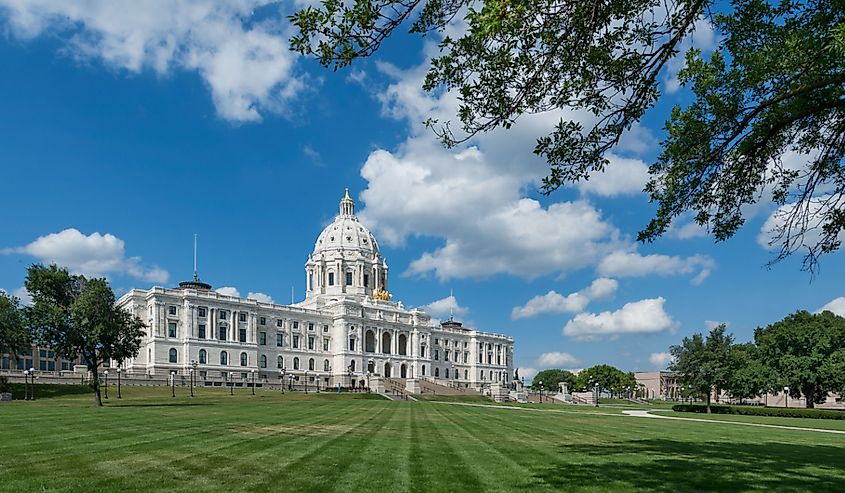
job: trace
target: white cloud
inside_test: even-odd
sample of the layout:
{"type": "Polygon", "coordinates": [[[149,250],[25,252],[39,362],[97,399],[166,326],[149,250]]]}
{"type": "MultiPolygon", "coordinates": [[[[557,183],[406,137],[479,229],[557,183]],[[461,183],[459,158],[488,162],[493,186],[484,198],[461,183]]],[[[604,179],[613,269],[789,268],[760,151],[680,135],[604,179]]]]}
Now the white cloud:
{"type": "Polygon", "coordinates": [[[677,92],[681,87],[678,77],[679,72],[686,66],[686,53],[692,48],[698,49],[705,53],[712,52],[718,45],[720,38],[711,22],[707,19],[701,18],[694,22],[694,28],[693,33],[681,42],[677,53],[667,64],[667,70],[664,76],[664,80],[666,92],[670,94],[677,92]]]}
{"type": "Polygon", "coordinates": [[[450,315],[450,311],[455,315],[462,317],[469,313],[469,309],[465,307],[460,306],[454,296],[450,294],[450,296],[434,301],[422,307],[426,312],[435,317],[445,318],[450,315]]]}
{"type": "Polygon", "coordinates": [[[578,189],[584,193],[589,193],[600,196],[608,197],[624,195],[634,195],[641,194],[649,178],[648,167],[641,159],[624,158],[611,153],[606,156],[609,162],[603,173],[593,173],[589,180],[582,180],[577,183],[578,189]]]}
{"type": "Polygon", "coordinates": [[[699,284],[707,277],[715,266],[715,262],[710,257],[702,255],[694,255],[689,257],[669,256],[660,254],[642,255],[636,252],[615,251],[601,260],[598,266],[598,272],[603,275],[619,277],[629,277],[644,276],[654,274],[663,276],[696,274],[692,280],[692,284],[699,284]]]}
{"type": "Polygon", "coordinates": [[[518,370],[520,379],[524,379],[529,383],[538,372],[537,368],[527,367],[519,367],[518,370]]]}
{"type": "Polygon", "coordinates": [[[712,330],[720,325],[725,324],[727,327],[729,323],[725,322],[717,321],[713,320],[704,320],[704,325],[708,330],[712,330]]]}
{"type": "Polygon", "coordinates": [[[591,300],[609,297],[613,295],[618,287],[618,281],[606,278],[598,278],[590,286],[580,291],[564,296],[552,290],[545,294],[536,296],[528,301],[525,305],[514,307],[511,315],[512,319],[528,318],[548,313],[564,313],[569,312],[574,313],[583,310],[591,300]]]}
{"type": "Polygon", "coordinates": [[[673,222],[667,231],[668,236],[682,240],[695,238],[706,237],[708,234],[707,228],[700,225],[693,221],[691,221],[684,223],[679,223],[673,222]]]}
{"type": "Polygon", "coordinates": [[[819,309],[817,312],[830,311],[839,316],[845,317],[845,297],[839,297],[832,300],[828,303],[819,309]]]}
{"type": "Polygon", "coordinates": [[[537,361],[538,365],[546,367],[555,367],[570,366],[578,364],[579,360],[569,353],[561,352],[550,352],[541,354],[537,361]]]}
{"type": "Polygon", "coordinates": [[[12,292],[12,296],[17,297],[22,305],[28,306],[32,304],[32,298],[30,294],[26,289],[26,288],[22,286],[16,289],[12,292]]]}
{"type": "Polygon", "coordinates": [[[218,293],[222,295],[236,297],[240,298],[240,294],[237,288],[233,287],[221,287],[214,290],[218,293]]]}
{"type": "Polygon", "coordinates": [[[649,362],[656,367],[660,369],[665,369],[667,365],[672,359],[671,354],[666,352],[658,352],[656,353],[651,353],[649,358],[649,362]]]}
{"type": "Polygon", "coordinates": [[[268,9],[280,9],[279,5],[268,0],[234,0],[223,2],[208,0],[149,0],[129,2],[98,0],[79,2],[56,0],[0,0],[0,15],[4,14],[10,30],[18,39],[27,40],[40,36],[58,37],[65,42],[64,52],[83,61],[98,60],[108,67],[135,73],[150,69],[162,77],[177,69],[197,72],[209,86],[217,112],[224,119],[239,122],[261,120],[261,113],[282,111],[286,102],[303,89],[303,81],[292,73],[296,57],[289,49],[287,28],[282,15],[267,15],[268,9]],[[263,14],[260,19],[254,12],[263,7],[263,14]]]}
{"type": "Polygon", "coordinates": [[[674,328],[676,323],[664,309],[665,298],[659,297],[652,299],[646,299],[625,304],[622,308],[613,312],[607,311],[599,313],[580,313],[567,323],[563,331],[564,335],[583,340],[592,340],[605,336],[614,336],[622,334],[657,333],[674,328]]]}
{"type": "MultiPolygon", "coordinates": [[[[824,222],[831,209],[837,207],[838,201],[832,199],[831,195],[820,195],[810,199],[803,205],[800,214],[795,214],[799,219],[792,226],[793,237],[789,239],[789,247],[790,251],[806,250],[815,245],[822,239],[824,222]]],[[[789,203],[780,207],[772,213],[762,226],[757,238],[758,244],[768,250],[780,249],[783,242],[787,241],[786,237],[777,238],[777,231],[786,225],[796,208],[797,203],[789,203]]],[[[845,241],[845,232],[841,232],[836,238],[840,241],[845,241]]]]}
{"type": "Polygon", "coordinates": [[[94,277],[116,274],[126,275],[149,282],[164,284],[168,281],[169,275],[167,271],[157,266],[142,266],[140,257],[126,257],[124,241],[111,234],[101,234],[97,231],[87,236],[73,227],[57,233],[53,233],[43,236],[24,246],[2,250],[6,254],[16,253],[30,255],[45,263],[53,263],[67,268],[72,272],[94,277]]]}
{"type": "MultiPolygon", "coordinates": [[[[249,299],[255,300],[259,302],[266,303],[275,303],[272,297],[266,294],[259,292],[249,292],[246,298],[249,299]]],[[[235,288],[230,288],[233,289],[235,288]]]]}

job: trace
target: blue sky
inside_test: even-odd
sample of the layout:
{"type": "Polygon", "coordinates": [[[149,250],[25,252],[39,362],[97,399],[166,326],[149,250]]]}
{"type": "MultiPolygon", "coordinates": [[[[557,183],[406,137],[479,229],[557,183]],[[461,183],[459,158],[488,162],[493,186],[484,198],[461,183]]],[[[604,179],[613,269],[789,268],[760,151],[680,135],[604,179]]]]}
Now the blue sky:
{"type": "MultiPolygon", "coordinates": [[[[768,203],[749,209],[748,224],[730,241],[717,245],[695,226],[684,222],[655,244],[638,246],[632,239],[653,213],[641,190],[647,165],[654,158],[668,108],[685,98],[685,91],[674,87],[672,67],[662,84],[666,97],[611,155],[611,173],[544,197],[536,191],[546,165],[531,154],[534,139],[548,131],[561,114],[536,115],[452,150],[443,149],[419,123],[429,115],[445,119],[454,114],[454,94],[425,94],[419,88],[434,42],[401,34],[389,40],[377,56],[335,74],[287,51],[286,14],[293,6],[260,2],[92,2],[70,5],[65,2],[0,0],[0,150],[5,218],[0,239],[0,288],[19,294],[28,263],[56,260],[81,273],[108,276],[116,290],[178,283],[192,274],[192,235],[199,234],[199,271],[206,282],[285,303],[304,294],[304,262],[323,226],[333,218],[345,186],[350,188],[363,221],[377,236],[391,268],[391,292],[407,306],[426,306],[436,316],[446,316],[451,304],[460,318],[482,330],[508,333],[516,339],[516,363],[527,372],[547,367],[580,368],[606,362],[630,371],[662,368],[668,346],[717,322],[727,322],[738,340],[749,340],[755,327],[776,321],[795,309],[817,310],[828,304],[845,313],[842,252],[825,257],[815,279],[800,270],[800,255],[765,269],[772,256],[759,237],[774,209],[768,203]]],[[[718,37],[702,25],[692,42],[707,51],[718,37]]]]}

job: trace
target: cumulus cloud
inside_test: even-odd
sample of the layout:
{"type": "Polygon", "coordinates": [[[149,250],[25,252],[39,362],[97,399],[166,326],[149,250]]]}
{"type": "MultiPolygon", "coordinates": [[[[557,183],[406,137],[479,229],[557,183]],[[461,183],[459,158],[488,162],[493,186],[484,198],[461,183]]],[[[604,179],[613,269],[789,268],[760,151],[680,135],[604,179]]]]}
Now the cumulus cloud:
{"type": "Polygon", "coordinates": [[[511,314],[512,319],[527,318],[549,313],[564,313],[568,312],[575,313],[583,310],[591,300],[604,298],[612,296],[618,287],[618,281],[606,278],[598,278],[590,286],[577,292],[564,296],[552,290],[545,294],[536,296],[528,301],[525,305],[514,307],[511,314]]]}
{"type": "Polygon", "coordinates": [[[603,173],[595,173],[587,180],[582,180],[576,185],[581,192],[601,196],[608,197],[641,194],[649,178],[648,167],[645,162],[639,159],[624,158],[612,153],[606,156],[609,162],[603,173]]]}
{"type": "Polygon", "coordinates": [[[546,367],[559,367],[576,365],[580,361],[571,354],[563,352],[550,352],[541,354],[537,361],[538,365],[546,367]]]}
{"type": "Polygon", "coordinates": [[[538,372],[537,368],[527,367],[519,367],[518,370],[520,379],[524,378],[529,383],[538,372]]]}
{"type": "Polygon", "coordinates": [[[660,276],[683,275],[695,274],[692,280],[692,284],[699,284],[708,277],[715,265],[712,258],[702,255],[694,255],[689,257],[669,256],[660,254],[642,255],[636,252],[615,251],[602,259],[598,266],[598,272],[603,275],[618,277],[635,277],[655,274],[660,276]]]}
{"type": "Polygon", "coordinates": [[[55,0],[0,0],[0,22],[4,16],[11,33],[19,39],[27,40],[40,36],[56,37],[65,43],[63,52],[82,61],[96,60],[108,67],[135,73],[150,70],[162,77],[177,69],[196,72],[208,84],[219,117],[236,122],[259,121],[262,113],[282,111],[286,102],[303,89],[304,83],[293,72],[295,56],[289,49],[283,15],[268,15],[268,9],[280,9],[279,4],[266,0],[235,0],[223,2],[208,0],[151,0],[128,2],[97,0],[78,2],[55,0]],[[262,15],[256,15],[256,10],[262,10],[262,15]]]}
{"type": "Polygon", "coordinates": [[[704,325],[708,330],[712,330],[720,325],[725,324],[723,325],[728,326],[728,323],[726,322],[717,321],[713,320],[704,320],[704,325]]]}
{"type": "Polygon", "coordinates": [[[214,290],[218,293],[222,295],[236,297],[240,298],[240,294],[237,288],[233,287],[221,287],[214,290]]]}
{"type": "Polygon", "coordinates": [[[444,318],[448,316],[452,313],[458,316],[466,316],[469,312],[468,308],[460,306],[454,296],[450,294],[450,296],[434,301],[422,307],[426,312],[435,317],[444,318]]]}
{"type": "Polygon", "coordinates": [[[625,334],[657,333],[674,328],[677,324],[664,309],[665,298],[660,297],[652,299],[646,299],[625,304],[621,309],[612,312],[606,311],[599,313],[580,313],[567,323],[563,331],[564,335],[574,337],[581,340],[593,340],[606,336],[615,336],[625,334]]]}
{"type": "Polygon", "coordinates": [[[845,297],[839,297],[832,300],[828,303],[819,309],[817,312],[830,311],[835,314],[840,316],[845,317],[845,297]]]}
{"type": "MultiPolygon", "coordinates": [[[[275,303],[272,297],[264,293],[258,292],[249,292],[246,299],[251,299],[259,302],[266,303],[275,303]]],[[[228,289],[234,289],[233,287],[228,289]]]]}
{"type": "Polygon", "coordinates": [[[671,354],[666,352],[657,352],[655,353],[651,353],[649,358],[649,362],[656,367],[661,369],[665,369],[667,365],[672,359],[671,354]]]}
{"type": "MultiPolygon", "coordinates": [[[[783,230],[794,214],[801,219],[797,222],[793,222],[792,231],[794,236],[789,239],[789,251],[805,251],[819,243],[822,239],[824,222],[832,207],[837,207],[838,201],[832,199],[831,195],[821,195],[810,199],[806,203],[801,205],[800,212],[796,212],[797,203],[791,203],[783,205],[773,212],[763,224],[757,237],[757,241],[760,246],[768,250],[780,249],[783,242],[788,238],[779,236],[778,231],[783,230]],[[798,231],[798,227],[803,228],[803,232],[798,231]]],[[[841,232],[837,237],[840,242],[845,241],[845,232],[841,232]]]]}
{"type": "Polygon", "coordinates": [[[112,274],[126,275],[149,282],[164,284],[168,281],[169,275],[167,271],[157,266],[144,266],[140,257],[126,257],[124,241],[109,233],[103,234],[97,232],[87,235],[72,227],[57,233],[53,233],[42,236],[27,245],[3,250],[6,255],[15,253],[33,256],[41,262],[49,264],[53,263],[66,268],[73,272],[92,277],[106,276],[112,274]]]}

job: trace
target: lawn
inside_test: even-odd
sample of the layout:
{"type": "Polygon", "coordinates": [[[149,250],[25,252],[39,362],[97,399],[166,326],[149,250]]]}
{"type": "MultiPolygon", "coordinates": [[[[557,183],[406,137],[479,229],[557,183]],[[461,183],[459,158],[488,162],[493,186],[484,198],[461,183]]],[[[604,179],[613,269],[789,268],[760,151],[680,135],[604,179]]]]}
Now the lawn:
{"type": "MultiPolygon", "coordinates": [[[[106,408],[92,408],[88,394],[70,394],[0,405],[0,491],[186,491],[420,491],[639,491],[840,490],[845,482],[845,435],[632,417],[581,411],[575,406],[535,405],[529,409],[473,403],[389,401],[365,394],[285,393],[259,390],[257,396],[238,388],[233,397],[223,390],[200,389],[192,400],[179,388],[177,398],[170,398],[170,388],[124,388],[123,400],[117,401],[113,388],[106,408]]],[[[792,420],[791,425],[813,427],[819,420],[792,420]]]]}

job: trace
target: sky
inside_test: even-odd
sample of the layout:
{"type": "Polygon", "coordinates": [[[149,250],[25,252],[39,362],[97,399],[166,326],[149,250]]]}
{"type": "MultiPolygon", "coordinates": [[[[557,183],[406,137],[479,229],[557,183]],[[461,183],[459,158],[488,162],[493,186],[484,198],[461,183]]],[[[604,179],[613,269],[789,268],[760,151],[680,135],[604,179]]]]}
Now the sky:
{"type": "MultiPolygon", "coordinates": [[[[4,217],[0,235],[0,288],[27,300],[23,286],[26,269],[32,262],[56,262],[80,274],[107,277],[118,295],[130,289],[173,285],[193,275],[193,237],[197,234],[199,276],[223,292],[284,304],[304,298],[304,264],[322,228],[333,219],[346,186],[356,201],[360,220],[375,234],[390,267],[392,295],[407,307],[423,307],[436,318],[455,317],[480,330],[504,333],[515,338],[515,362],[524,377],[548,367],[577,369],[607,362],[629,372],[664,369],[669,346],[723,322],[740,342],[753,339],[753,331],[797,310],[831,309],[845,316],[845,257],[841,252],[825,256],[815,277],[801,271],[801,255],[766,268],[774,255],[765,238],[774,208],[769,202],[747,208],[747,223],[734,238],[718,244],[686,216],[655,244],[638,244],[634,238],[655,211],[641,191],[662,139],[662,126],[671,107],[690,98],[676,78],[681,59],[672,62],[661,80],[662,99],[611,153],[608,171],[544,197],[538,189],[548,165],[532,154],[535,139],[549,132],[563,114],[554,112],[523,117],[509,130],[498,129],[452,149],[444,149],[421,123],[427,118],[454,119],[458,98],[449,92],[425,93],[421,88],[428,60],[437,53],[436,38],[397,33],[372,57],[335,73],[287,50],[292,29],[285,17],[305,2],[226,1],[108,1],[0,0],[0,163],[4,217]]],[[[714,49],[720,37],[703,20],[684,48],[714,49]]],[[[802,155],[783,157],[800,164],[802,155]]]]}

